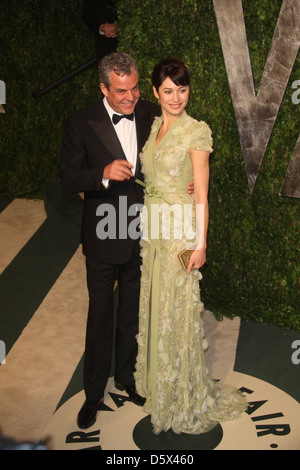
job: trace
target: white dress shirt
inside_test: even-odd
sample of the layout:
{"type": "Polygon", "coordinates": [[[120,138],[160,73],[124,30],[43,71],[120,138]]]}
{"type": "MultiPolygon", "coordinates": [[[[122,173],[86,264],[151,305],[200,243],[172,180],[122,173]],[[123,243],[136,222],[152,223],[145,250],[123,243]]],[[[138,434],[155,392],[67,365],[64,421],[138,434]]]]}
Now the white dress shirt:
{"type": "MultiPolygon", "coordinates": [[[[137,140],[136,131],[135,116],[133,121],[125,118],[121,119],[117,125],[113,124],[115,130],[127,160],[133,164],[132,173],[135,174],[137,155],[137,140]]],[[[108,103],[105,96],[103,102],[111,120],[113,115],[114,114],[121,114],[114,111],[108,103]]],[[[106,188],[108,185],[108,180],[102,179],[102,183],[106,188]]],[[[115,158],[117,159],[121,157],[116,155],[115,158]]]]}

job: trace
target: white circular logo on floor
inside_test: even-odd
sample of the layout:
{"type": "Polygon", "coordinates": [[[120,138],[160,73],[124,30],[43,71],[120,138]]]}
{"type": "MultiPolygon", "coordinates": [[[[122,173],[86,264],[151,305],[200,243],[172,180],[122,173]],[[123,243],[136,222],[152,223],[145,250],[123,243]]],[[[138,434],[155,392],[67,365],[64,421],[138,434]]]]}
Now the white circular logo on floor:
{"type": "Polygon", "coordinates": [[[300,404],[286,393],[265,381],[243,374],[231,371],[227,376],[225,382],[241,390],[247,398],[249,407],[240,419],[219,424],[211,431],[197,436],[184,434],[177,435],[170,431],[156,436],[152,431],[150,417],[143,412],[142,408],[135,405],[129,400],[125,392],[120,392],[114,388],[113,378],[109,380],[105,395],[105,402],[98,412],[96,424],[84,431],[78,428],[76,422],[78,412],[84,401],[85,397],[83,391],[74,396],[60,407],[53,416],[44,433],[44,438],[48,443],[49,450],[78,450],[82,449],[105,450],[212,450],[300,450],[300,404]]]}

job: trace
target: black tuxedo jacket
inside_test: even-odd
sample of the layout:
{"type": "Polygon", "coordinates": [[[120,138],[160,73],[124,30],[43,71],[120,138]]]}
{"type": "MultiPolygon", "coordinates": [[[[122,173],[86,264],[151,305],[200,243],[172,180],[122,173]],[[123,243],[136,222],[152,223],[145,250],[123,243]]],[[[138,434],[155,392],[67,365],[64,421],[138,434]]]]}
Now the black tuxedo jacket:
{"type": "Polygon", "coordinates": [[[117,15],[116,0],[84,0],[83,9],[83,19],[86,25],[93,31],[95,39],[95,43],[97,58],[99,60],[104,56],[114,51],[116,51],[118,43],[118,38],[107,38],[99,34],[99,28],[101,24],[108,23],[115,23],[117,20],[117,15]]]}
{"type": "MultiPolygon", "coordinates": [[[[136,223],[137,215],[128,216],[128,209],[137,203],[143,203],[143,188],[132,180],[121,182],[111,181],[107,190],[102,184],[102,177],[104,168],[115,159],[126,159],[120,143],[102,100],[101,99],[95,103],[75,113],[67,120],[62,139],[60,173],[62,184],[65,191],[75,193],[84,192],[84,200],[81,241],[83,246],[83,253],[95,261],[103,263],[120,264],[127,262],[137,241],[128,236],[127,226],[132,222],[136,223]],[[109,231],[109,237],[99,239],[99,226],[103,235],[104,224],[109,231]],[[118,224],[121,219],[123,224],[118,224]],[[105,224],[109,221],[109,226],[105,224]]],[[[159,108],[152,103],[139,100],[135,108],[135,114],[137,134],[138,154],[139,154],[150,132],[151,126],[155,116],[160,114],[159,108]]],[[[141,164],[138,156],[135,177],[142,179],[141,164]]]]}

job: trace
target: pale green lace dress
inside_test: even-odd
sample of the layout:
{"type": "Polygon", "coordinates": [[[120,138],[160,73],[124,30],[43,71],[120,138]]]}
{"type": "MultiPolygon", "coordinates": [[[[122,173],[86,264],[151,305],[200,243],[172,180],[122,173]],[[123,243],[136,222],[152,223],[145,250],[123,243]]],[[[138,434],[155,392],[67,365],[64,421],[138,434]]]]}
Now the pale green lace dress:
{"type": "Polygon", "coordinates": [[[200,314],[204,307],[200,299],[199,282],[202,276],[199,271],[194,270],[188,275],[178,260],[178,253],[193,241],[191,235],[195,229],[194,218],[189,227],[182,228],[182,234],[179,239],[180,228],[183,224],[180,218],[180,210],[193,205],[193,197],[187,193],[187,185],[193,178],[192,164],[189,149],[212,151],[211,131],[206,123],[194,120],[184,112],[175,122],[154,151],[155,140],[163,118],[155,118],[149,138],[144,147],[141,155],[146,186],[145,195],[145,204],[142,216],[142,227],[144,231],[142,243],[142,268],[138,344],[139,348],[135,378],[138,393],[147,398],[143,409],[150,414],[154,433],[172,429],[177,433],[182,432],[195,434],[207,431],[219,422],[236,418],[247,408],[247,401],[240,392],[230,387],[218,384],[210,380],[206,368],[202,340],[204,336],[200,314]],[[168,211],[163,213],[159,227],[169,226],[161,221],[172,220],[170,234],[161,230],[158,237],[154,225],[156,210],[151,215],[154,206],[174,209],[175,218],[168,217],[168,211]]]}

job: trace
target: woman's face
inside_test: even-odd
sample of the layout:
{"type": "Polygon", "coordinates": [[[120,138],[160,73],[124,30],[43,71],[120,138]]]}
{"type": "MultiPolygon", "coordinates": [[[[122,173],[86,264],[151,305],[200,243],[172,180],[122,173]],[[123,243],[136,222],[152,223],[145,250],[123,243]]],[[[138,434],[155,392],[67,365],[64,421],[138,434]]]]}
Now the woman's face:
{"type": "Polygon", "coordinates": [[[178,117],[182,114],[188,102],[189,94],[189,86],[177,86],[168,76],[162,83],[158,91],[154,88],[153,88],[156,98],[160,100],[161,107],[163,112],[170,116],[178,117]]]}

